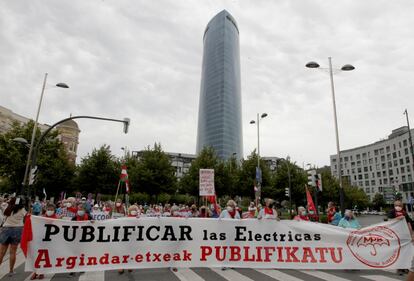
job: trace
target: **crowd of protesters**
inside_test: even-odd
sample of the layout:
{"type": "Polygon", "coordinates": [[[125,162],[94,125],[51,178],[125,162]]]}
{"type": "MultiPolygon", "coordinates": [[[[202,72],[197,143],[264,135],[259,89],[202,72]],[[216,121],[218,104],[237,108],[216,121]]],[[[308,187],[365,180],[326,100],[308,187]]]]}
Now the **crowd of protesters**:
{"type": "MultiPolygon", "coordinates": [[[[27,213],[52,219],[60,219],[77,221],[98,220],[125,217],[169,217],[192,218],[245,219],[262,219],[279,220],[280,216],[273,199],[264,199],[264,206],[252,202],[244,213],[234,200],[229,200],[223,210],[219,204],[206,204],[201,206],[181,204],[126,204],[119,198],[114,201],[105,201],[95,202],[91,199],[70,197],[55,203],[48,200],[41,201],[37,199],[29,205],[23,198],[10,196],[0,197],[0,221],[1,225],[0,234],[0,266],[8,249],[10,253],[10,275],[14,274],[14,267],[16,260],[17,247],[20,242],[25,217],[27,213]]],[[[351,210],[346,210],[343,218],[333,202],[329,202],[327,211],[327,223],[338,227],[359,229],[361,226],[351,210]]],[[[393,208],[387,216],[391,219],[405,219],[412,233],[412,221],[403,208],[402,201],[396,200],[393,208]]],[[[299,206],[292,220],[299,221],[318,221],[317,217],[303,206],[299,206]]],[[[31,280],[45,278],[42,274],[33,273],[31,280]]],[[[410,272],[407,280],[414,280],[414,272],[410,272]]],[[[119,270],[120,275],[125,271],[119,270]]]]}

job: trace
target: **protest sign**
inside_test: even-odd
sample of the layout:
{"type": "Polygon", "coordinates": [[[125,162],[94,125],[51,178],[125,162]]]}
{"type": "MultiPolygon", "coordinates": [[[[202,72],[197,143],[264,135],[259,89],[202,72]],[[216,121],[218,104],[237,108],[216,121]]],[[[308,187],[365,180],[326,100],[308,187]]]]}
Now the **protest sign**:
{"type": "Polygon", "coordinates": [[[215,195],[214,178],[214,169],[200,169],[199,172],[199,195],[202,196],[213,196],[215,195]]]}
{"type": "Polygon", "coordinates": [[[111,218],[111,217],[108,212],[98,211],[93,211],[91,214],[92,219],[95,220],[106,220],[111,218]]]}
{"type": "MultiPolygon", "coordinates": [[[[25,270],[40,273],[53,273],[79,271],[94,271],[120,269],[182,267],[227,267],[297,269],[393,269],[410,267],[413,247],[407,224],[403,221],[389,221],[358,230],[340,228],[330,225],[301,221],[276,221],[249,219],[242,220],[210,219],[196,218],[192,219],[172,218],[121,218],[114,220],[96,221],[92,223],[87,221],[79,222],[47,219],[42,217],[32,216],[25,229],[23,237],[30,237],[25,270]],[[29,224],[32,231],[28,236],[29,224]]],[[[26,245],[27,239],[22,241],[22,245],[26,245]]]]}

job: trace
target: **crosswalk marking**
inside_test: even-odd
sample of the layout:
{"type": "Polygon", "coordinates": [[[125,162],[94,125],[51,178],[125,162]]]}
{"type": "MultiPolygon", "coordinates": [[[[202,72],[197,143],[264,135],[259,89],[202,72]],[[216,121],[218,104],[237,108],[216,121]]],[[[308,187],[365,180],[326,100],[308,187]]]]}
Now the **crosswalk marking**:
{"type": "Polygon", "coordinates": [[[342,278],[332,274],[325,272],[321,271],[309,270],[301,270],[300,272],[310,275],[314,277],[328,281],[333,281],[331,280],[340,281],[349,281],[349,279],[342,278]]]}
{"type": "Polygon", "coordinates": [[[399,281],[401,280],[385,276],[379,275],[362,275],[361,277],[371,280],[380,281],[399,281]]]}
{"type": "MultiPolygon", "coordinates": [[[[0,279],[1,279],[9,273],[9,260],[4,260],[0,267],[0,279]]],[[[24,263],[25,259],[24,255],[20,252],[21,253],[17,253],[16,258],[15,267],[14,267],[15,269],[24,263]]],[[[7,251],[6,255],[9,255],[7,251]]]]}
{"type": "Polygon", "coordinates": [[[230,281],[236,280],[241,281],[253,281],[253,280],[245,276],[234,270],[230,269],[223,270],[219,268],[211,268],[211,270],[215,272],[224,278],[230,281]]]}
{"type": "Polygon", "coordinates": [[[277,280],[282,281],[303,281],[303,280],[298,278],[282,272],[278,270],[267,269],[261,270],[256,269],[256,271],[266,275],[277,280]]]}
{"type": "MultiPolygon", "coordinates": [[[[46,274],[42,280],[45,281],[49,281],[53,278],[54,274],[46,274]]],[[[31,274],[23,281],[30,281],[31,279],[32,274],[31,274]]]]}
{"type": "Polygon", "coordinates": [[[97,281],[104,281],[105,279],[105,271],[96,271],[94,272],[86,272],[80,275],[78,280],[81,281],[92,281],[90,280],[97,281]]]}
{"type": "Polygon", "coordinates": [[[187,268],[181,268],[173,273],[182,281],[205,281],[205,280],[192,270],[187,268]]]}

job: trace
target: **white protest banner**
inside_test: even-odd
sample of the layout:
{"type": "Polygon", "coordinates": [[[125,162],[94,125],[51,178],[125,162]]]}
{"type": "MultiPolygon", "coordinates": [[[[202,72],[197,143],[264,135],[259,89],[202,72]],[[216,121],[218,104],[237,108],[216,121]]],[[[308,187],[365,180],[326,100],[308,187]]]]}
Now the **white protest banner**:
{"type": "Polygon", "coordinates": [[[215,195],[214,178],[214,169],[200,169],[199,172],[199,195],[202,196],[213,196],[215,195]]]}
{"type": "Polygon", "coordinates": [[[111,218],[111,217],[108,212],[98,211],[93,211],[91,214],[92,219],[95,220],[106,220],[111,218]]]}
{"type": "MultiPolygon", "coordinates": [[[[40,273],[52,273],[82,271],[95,271],[119,269],[181,267],[212,267],[302,269],[399,269],[410,268],[413,250],[411,239],[406,222],[395,220],[357,230],[340,228],[330,225],[301,221],[282,221],[247,219],[242,220],[197,218],[190,219],[176,218],[121,218],[114,220],[96,221],[92,223],[87,221],[82,222],[54,220],[36,216],[31,216],[32,239],[29,243],[25,270],[40,273]]],[[[27,235],[29,227],[25,227],[23,237],[31,237],[27,235]]]]}

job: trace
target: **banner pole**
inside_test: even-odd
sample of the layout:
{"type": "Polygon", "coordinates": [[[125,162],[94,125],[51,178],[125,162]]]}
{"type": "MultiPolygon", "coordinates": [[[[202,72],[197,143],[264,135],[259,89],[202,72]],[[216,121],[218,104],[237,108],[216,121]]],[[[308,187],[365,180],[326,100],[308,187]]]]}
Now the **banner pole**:
{"type": "Polygon", "coordinates": [[[116,202],[117,199],[120,186],[120,182],[122,181],[119,180],[116,193],[115,200],[115,204],[116,202]]]}

